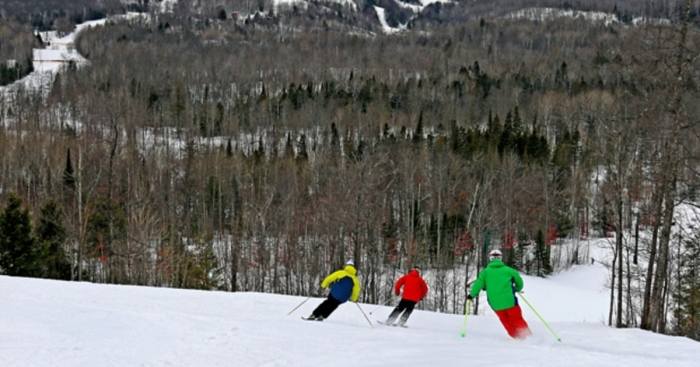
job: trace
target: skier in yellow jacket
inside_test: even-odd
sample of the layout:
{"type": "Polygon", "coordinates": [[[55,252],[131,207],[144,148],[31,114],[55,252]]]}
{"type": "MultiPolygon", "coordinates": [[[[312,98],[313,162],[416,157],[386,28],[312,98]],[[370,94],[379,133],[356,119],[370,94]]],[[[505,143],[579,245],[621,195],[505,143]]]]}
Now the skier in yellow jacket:
{"type": "Polygon", "coordinates": [[[348,260],[342,269],[334,272],[326,277],[321,283],[321,287],[325,289],[330,287],[330,292],[328,296],[312,313],[306,320],[311,320],[322,321],[327,318],[340,304],[344,303],[349,299],[354,302],[358,302],[360,291],[360,285],[356,275],[356,269],[352,260],[348,260]]]}

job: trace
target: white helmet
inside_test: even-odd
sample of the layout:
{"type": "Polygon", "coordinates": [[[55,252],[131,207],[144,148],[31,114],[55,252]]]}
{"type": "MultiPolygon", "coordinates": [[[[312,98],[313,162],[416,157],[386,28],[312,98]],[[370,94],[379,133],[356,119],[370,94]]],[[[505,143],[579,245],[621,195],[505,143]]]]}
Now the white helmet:
{"type": "Polygon", "coordinates": [[[492,250],[489,254],[489,260],[499,259],[502,257],[502,253],[500,250],[496,249],[494,250],[492,250]]]}

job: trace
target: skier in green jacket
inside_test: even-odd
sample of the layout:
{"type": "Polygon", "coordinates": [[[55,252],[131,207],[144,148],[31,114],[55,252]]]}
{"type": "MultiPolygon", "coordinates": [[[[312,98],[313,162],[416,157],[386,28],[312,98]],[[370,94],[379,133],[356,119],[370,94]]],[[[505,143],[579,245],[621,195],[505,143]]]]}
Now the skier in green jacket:
{"type": "Polygon", "coordinates": [[[489,263],[486,268],[481,271],[472,286],[467,298],[470,300],[477,298],[481,290],[486,290],[488,303],[495,312],[509,335],[514,338],[521,339],[528,337],[531,333],[527,323],[523,318],[515,293],[521,291],[524,285],[520,274],[514,269],[505,265],[502,261],[502,253],[498,250],[494,250],[489,253],[489,263]]]}

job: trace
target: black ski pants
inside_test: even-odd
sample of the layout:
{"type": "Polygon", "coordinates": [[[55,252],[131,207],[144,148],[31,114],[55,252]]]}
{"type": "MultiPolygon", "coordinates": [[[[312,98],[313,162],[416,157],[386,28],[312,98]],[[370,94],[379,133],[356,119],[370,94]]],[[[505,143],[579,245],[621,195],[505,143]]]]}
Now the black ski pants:
{"type": "Polygon", "coordinates": [[[331,313],[341,304],[344,303],[337,300],[329,294],[327,299],[322,302],[313,312],[313,316],[318,317],[328,318],[331,313]]]}
{"type": "Polygon", "coordinates": [[[402,325],[406,323],[412,312],[417,302],[404,299],[403,298],[389,316],[386,323],[393,323],[399,315],[403,312],[400,319],[399,323],[402,325]]]}

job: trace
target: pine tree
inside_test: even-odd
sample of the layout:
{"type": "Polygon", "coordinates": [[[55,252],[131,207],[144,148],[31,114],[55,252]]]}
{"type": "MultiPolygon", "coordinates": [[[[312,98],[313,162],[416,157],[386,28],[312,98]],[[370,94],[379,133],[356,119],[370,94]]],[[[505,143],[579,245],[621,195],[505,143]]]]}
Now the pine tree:
{"type": "Polygon", "coordinates": [[[10,195],[7,201],[7,205],[2,213],[0,213],[0,271],[5,274],[16,276],[37,276],[37,260],[38,252],[35,246],[35,241],[32,235],[32,231],[30,219],[27,209],[22,208],[22,204],[20,199],[14,195],[10,195]]]}
{"type": "Polygon", "coordinates": [[[222,134],[223,127],[224,113],[225,113],[224,109],[224,105],[220,102],[219,101],[216,105],[216,109],[214,123],[214,135],[218,136],[222,134]]]}
{"type": "Polygon", "coordinates": [[[66,163],[63,174],[63,183],[66,189],[75,190],[75,181],[74,170],[72,166],[71,153],[70,148],[67,148],[66,163]]]}
{"type": "Polygon", "coordinates": [[[225,9],[224,8],[220,8],[218,9],[217,18],[221,21],[225,21],[227,18],[227,14],[225,9]]]}
{"type": "Polygon", "coordinates": [[[46,204],[41,210],[41,214],[38,225],[36,229],[36,237],[40,251],[40,260],[41,276],[47,278],[68,280],[71,276],[71,268],[68,259],[64,250],[64,245],[66,238],[65,228],[63,227],[61,213],[56,203],[52,201],[46,204]]]}
{"type": "Polygon", "coordinates": [[[678,289],[674,297],[678,307],[674,310],[675,328],[675,334],[687,336],[696,340],[700,340],[700,230],[696,230],[692,235],[684,240],[685,253],[680,256],[680,264],[678,284],[678,289]]]}
{"type": "Polygon", "coordinates": [[[499,139],[498,146],[498,152],[501,156],[506,152],[510,151],[512,148],[512,143],[514,135],[513,134],[513,117],[510,111],[506,115],[504,126],[499,139]]]}
{"type": "Polygon", "coordinates": [[[226,156],[229,158],[231,158],[233,155],[232,141],[230,137],[227,142],[226,151],[226,156]]]}
{"type": "Polygon", "coordinates": [[[503,128],[500,122],[500,118],[497,113],[492,119],[490,118],[487,134],[488,138],[489,148],[498,146],[500,142],[501,137],[503,130],[503,128]]]}
{"type": "Polygon", "coordinates": [[[332,123],[331,126],[330,149],[330,157],[333,164],[335,164],[340,161],[341,156],[341,152],[339,132],[335,123],[332,123]]]}
{"type": "Polygon", "coordinates": [[[413,135],[412,140],[415,143],[420,143],[423,139],[423,112],[422,110],[419,114],[418,122],[417,123],[416,128],[413,135]]]}

